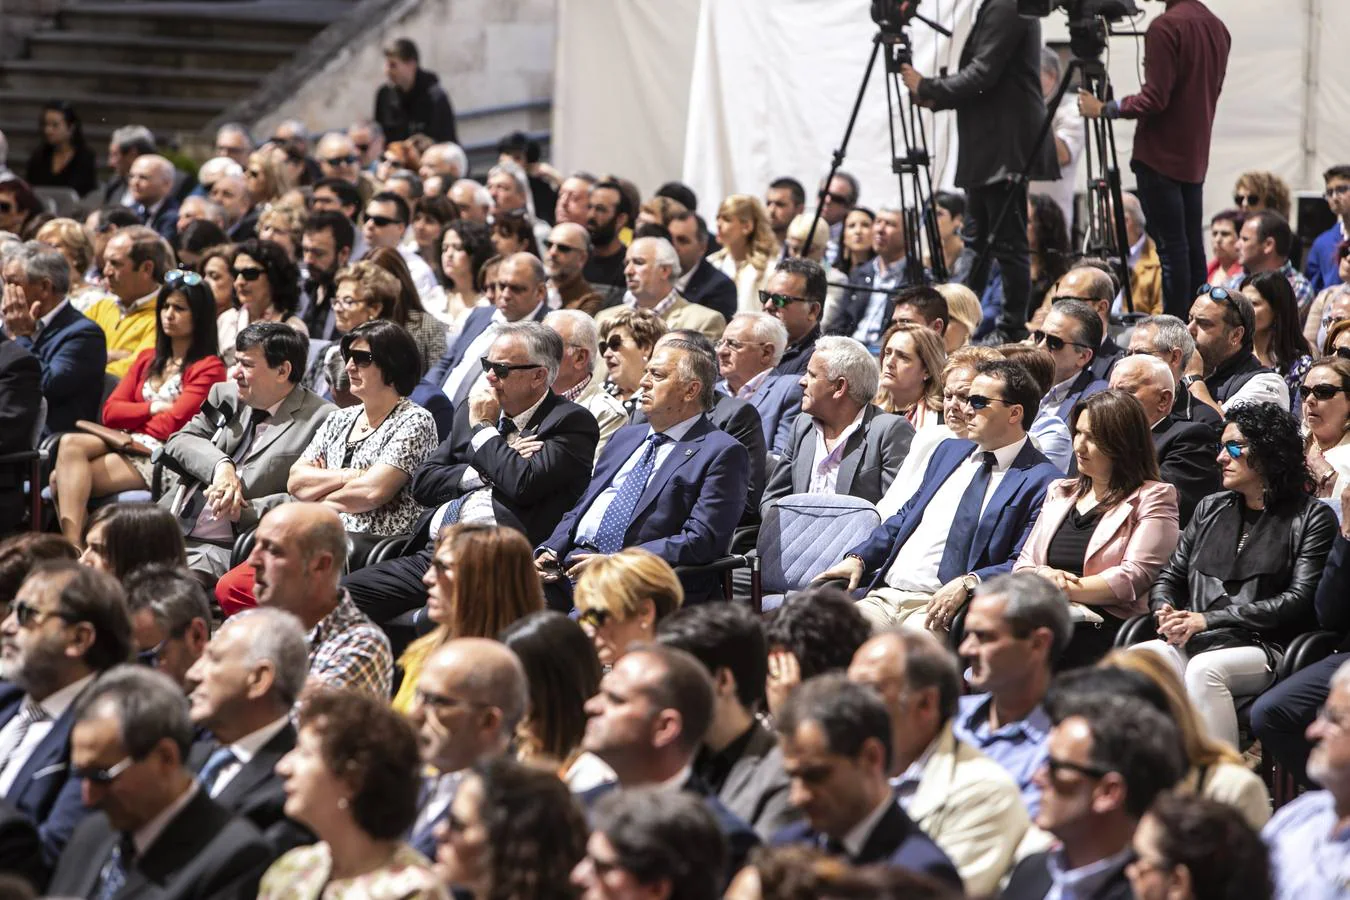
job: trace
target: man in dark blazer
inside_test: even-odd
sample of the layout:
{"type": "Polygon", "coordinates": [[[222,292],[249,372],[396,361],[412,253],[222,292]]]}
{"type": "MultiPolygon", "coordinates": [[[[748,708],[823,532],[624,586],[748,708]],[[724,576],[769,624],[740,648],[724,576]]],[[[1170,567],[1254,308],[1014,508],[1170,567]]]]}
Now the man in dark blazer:
{"type": "Polygon", "coordinates": [[[1087,304],[1095,310],[1102,325],[1102,339],[1094,354],[1089,367],[1096,379],[1107,381],[1117,362],[1124,356],[1124,351],[1109,335],[1111,309],[1117,292],[1115,280],[1112,275],[1095,265],[1079,264],[1064,274],[1052,289],[1052,304],[1065,300],[1073,300],[1087,304]]]}
{"type": "MultiPolygon", "coordinates": [[[[37,426],[42,400],[40,388],[42,369],[37,358],[25,348],[0,334],[0,454],[33,449],[34,430],[37,426]]],[[[16,531],[23,522],[27,508],[23,501],[24,485],[28,471],[26,466],[0,467],[0,537],[16,531]]],[[[34,485],[31,490],[40,490],[40,486],[34,485]]]]}
{"type": "Polygon", "coordinates": [[[735,283],[706,260],[710,235],[706,223],[697,213],[687,210],[674,215],[668,223],[671,241],[677,252],[683,274],[676,282],[676,287],[689,302],[701,305],[720,313],[727,322],[737,312],[737,293],[735,283]]]}
{"type": "Polygon", "coordinates": [[[960,890],[962,882],[951,860],[906,814],[894,797],[887,775],[893,750],[890,719],[882,700],[870,687],[852,683],[842,674],[829,674],[807,680],[794,691],[774,719],[793,796],[804,819],[780,831],[770,840],[774,846],[801,845],[819,848],[854,865],[881,864],[906,868],[932,877],[960,890]]]}
{"type": "MultiPolygon", "coordinates": [[[[692,343],[669,339],[655,349],[642,381],[642,408],[649,420],[649,426],[628,426],[617,431],[596,463],[595,472],[580,501],[564,516],[551,536],[537,548],[536,563],[557,605],[570,604],[570,585],[594,556],[637,545],[655,554],[674,567],[706,565],[728,552],[736,525],[746,510],[750,459],[744,447],[707,420],[717,374],[712,359],[692,343]]],[[[720,581],[713,575],[687,575],[682,578],[686,604],[720,598],[720,581]]]]}
{"type": "Polygon", "coordinates": [[[1131,843],[1137,823],[1157,795],[1177,784],[1187,771],[1181,738],[1173,720],[1137,697],[1063,687],[1054,693],[1050,704],[1053,727],[1048,739],[1050,765],[1043,766],[1035,777],[1043,796],[1034,824],[1059,840],[1059,848],[1026,857],[1014,868],[1001,900],[1041,900],[1051,893],[1062,897],[1070,882],[1076,885],[1071,894],[1081,900],[1129,900],[1134,896],[1124,870],[1132,858],[1131,843]]]}
{"type": "Polygon", "coordinates": [[[132,164],[128,178],[128,186],[133,203],[132,208],[141,218],[143,223],[167,240],[172,241],[176,235],[179,203],[173,192],[175,183],[175,168],[169,160],[156,154],[145,154],[138,157],[132,164]]]}
{"type": "Polygon", "coordinates": [[[107,362],[106,338],[101,328],[74,308],[66,298],[70,283],[70,267],[60,252],[31,241],[10,256],[4,267],[5,287],[0,309],[6,332],[19,345],[37,356],[41,366],[41,391],[49,406],[43,435],[74,430],[76,419],[99,421],[103,387],[103,374],[107,362]]]}
{"type": "Polygon", "coordinates": [[[805,371],[816,344],[822,333],[821,322],[828,290],[828,276],[820,264],[808,259],[789,257],[778,262],[761,295],[763,310],[781,321],[788,332],[788,343],[780,360],[774,368],[775,374],[801,376],[805,371]]]}
{"type": "Polygon", "coordinates": [[[705,781],[692,771],[695,756],[712,721],[714,709],[714,688],[711,678],[697,659],[682,650],[650,643],[623,656],[603,678],[600,691],[586,705],[588,720],[582,747],[610,765],[619,780],[583,792],[579,799],[589,811],[600,798],[615,790],[665,784],[687,772],[679,789],[702,797],[728,841],[729,873],[739,872],[751,850],[761,842],[752,829],[722,803],[705,781]],[[634,706],[642,708],[646,729],[634,726],[634,706]]]}
{"type": "Polygon", "coordinates": [[[959,70],[939,77],[925,77],[906,64],[901,77],[910,93],[932,109],[956,109],[959,146],[955,184],[967,192],[966,226],[972,247],[980,256],[966,284],[980,297],[989,279],[989,256],[998,261],[1002,272],[1004,301],[994,333],[996,342],[1018,341],[1025,337],[1031,288],[1028,241],[1026,233],[1027,187],[1021,173],[1034,180],[1053,180],[1059,177],[1054,141],[1043,141],[1033,159],[1032,152],[1046,112],[1040,81],[1041,32],[1039,19],[1019,17],[1017,0],[988,0],[980,7],[961,53],[959,70]],[[997,235],[990,232],[1006,204],[1007,210],[997,235]],[[991,243],[993,250],[987,257],[984,252],[991,243]]]}
{"type": "Polygon", "coordinates": [[[850,591],[864,584],[870,591],[858,606],[876,628],[885,628],[912,615],[923,615],[930,629],[945,631],[980,581],[1009,572],[1038,517],[1048,483],[1061,477],[1059,471],[1031,444],[1024,427],[1037,411],[1039,388],[1023,366],[1007,361],[980,363],[970,389],[970,440],[949,439],[937,447],[916,492],[900,511],[877,527],[867,540],[847,553],[843,560],[819,575],[818,580],[846,579],[850,591]]]}
{"type": "Polygon", "coordinates": [[[1088,303],[1064,298],[1055,304],[1034,336],[1037,345],[1047,350],[1055,363],[1054,384],[1041,401],[1039,415],[1044,416],[1054,415],[1066,423],[1071,419],[1074,405],[1083,398],[1106,389],[1107,383],[1094,374],[1091,365],[1102,342],[1103,328],[1097,313],[1088,303]]]}
{"type": "Polygon", "coordinates": [[[250,896],[274,854],[253,824],[233,816],[208,797],[184,763],[193,733],[180,688],[165,675],[140,666],[124,665],[102,678],[78,704],[72,738],[72,768],[86,785],[93,811],[75,832],[54,873],[48,892],[57,897],[129,898],[143,893],[170,900],[211,900],[250,896]]]}
{"type": "Polygon", "coordinates": [[[861,344],[847,337],[822,337],[801,381],[804,388],[801,414],[797,417],[783,455],[776,463],[761,503],[762,512],[781,497],[801,493],[830,493],[854,496],[876,503],[886,493],[907,454],[916,430],[903,416],[884,413],[869,401],[876,393],[880,375],[875,361],[861,344]],[[823,467],[833,467],[833,472],[825,476],[823,467]]]}
{"type": "Polygon", "coordinates": [[[232,380],[212,386],[202,410],[181,430],[171,436],[155,459],[164,463],[164,487],[159,503],[175,514],[186,537],[189,568],[217,578],[228,570],[232,544],[239,533],[255,528],[267,510],[290,500],[286,490],[290,469],[334,407],[299,384],[307,359],[307,338],[281,323],[260,322],[249,325],[236,338],[236,363],[231,369],[232,380]]]}
{"type": "Polygon", "coordinates": [[[229,813],[252,822],[262,833],[276,856],[314,839],[307,829],[285,816],[283,780],[274,770],[278,761],[295,747],[297,734],[289,717],[308,676],[308,646],[304,631],[294,617],[272,608],[263,607],[228,617],[186,675],[191,725],[208,735],[192,745],[186,766],[196,774],[205,793],[229,813]]]}
{"type": "Polygon", "coordinates": [[[1195,342],[1185,323],[1175,317],[1163,314],[1148,317],[1138,323],[1131,334],[1127,353],[1131,355],[1144,354],[1156,357],[1166,363],[1172,374],[1175,387],[1174,405],[1171,411],[1179,420],[1203,424],[1213,432],[1213,440],[1217,443],[1223,429],[1223,421],[1217,410],[1208,404],[1195,400],[1182,383],[1188,365],[1196,350],[1195,342]]]}
{"type": "Polygon", "coordinates": [[[498,269],[498,283],[504,286],[499,292],[496,307],[475,308],[468,317],[457,339],[422,379],[410,398],[433,414],[442,441],[449,433],[455,408],[462,404],[482,372],[479,362],[491,345],[497,325],[523,321],[542,321],[547,313],[547,275],[540,260],[528,253],[517,253],[506,258],[498,269]]]}
{"type": "Polygon", "coordinates": [[[71,776],[71,736],[77,700],[107,670],[132,656],[131,626],[122,589],[111,577],[70,561],[51,562],[27,576],[14,601],[36,610],[36,619],[21,627],[14,611],[0,626],[0,677],[0,731],[17,726],[29,738],[0,760],[0,795],[36,825],[41,843],[41,863],[50,871],[79,822],[86,816],[79,779],[71,776]],[[41,738],[31,741],[33,731],[40,730],[41,738]]]}
{"type": "Polygon", "coordinates": [[[352,572],[343,582],[357,606],[381,624],[425,603],[426,589],[422,582],[435,550],[433,536],[446,526],[459,521],[492,522],[517,529],[535,546],[546,540],[581,496],[589,479],[599,435],[597,420],[587,409],[552,392],[550,386],[563,356],[563,341],[550,327],[531,321],[501,325],[485,357],[512,369],[488,375],[489,391],[475,392],[456,410],[451,434],[412,476],[413,498],[427,509],[400,557],[352,572]]]}

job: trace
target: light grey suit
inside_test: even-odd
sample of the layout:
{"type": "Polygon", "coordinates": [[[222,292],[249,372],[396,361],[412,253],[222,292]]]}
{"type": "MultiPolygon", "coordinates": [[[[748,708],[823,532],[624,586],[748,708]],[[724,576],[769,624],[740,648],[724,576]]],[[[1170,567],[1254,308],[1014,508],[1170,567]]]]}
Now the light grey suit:
{"type": "MultiPolygon", "coordinates": [[[[875,504],[890,486],[906,456],[915,433],[913,426],[902,416],[882,412],[877,406],[869,404],[864,410],[861,425],[847,438],[843,457],[837,473],[835,494],[856,496],[875,504]]],[[[815,452],[816,435],[813,417],[803,412],[797,416],[784,454],[775,466],[761,500],[761,513],[775,500],[792,494],[809,492],[815,452]]]]}
{"type": "Polygon", "coordinates": [[[799,815],[789,802],[789,779],[784,770],[782,752],[772,731],[760,720],[756,720],[749,739],[739,758],[733,763],[717,795],[724,805],[751,826],[766,843],[772,835],[798,819],[799,815]]]}
{"type": "MultiPolygon", "coordinates": [[[[233,530],[234,535],[255,528],[266,511],[290,499],[286,489],[290,468],[299,458],[334,406],[298,384],[280,405],[235,467],[247,501],[233,530]]],[[[213,443],[216,430],[205,412],[198,413],[183,429],[168,438],[163,453],[193,477],[181,480],[166,467],[164,491],[160,503],[178,516],[186,534],[194,526],[200,506],[199,494],[212,482],[217,464],[232,457],[242,443],[255,411],[240,402],[236,383],[228,381],[213,385],[206,402],[217,409],[224,403],[240,411],[213,443]]],[[[188,538],[189,566],[219,576],[227,570],[231,548],[188,538]]]]}

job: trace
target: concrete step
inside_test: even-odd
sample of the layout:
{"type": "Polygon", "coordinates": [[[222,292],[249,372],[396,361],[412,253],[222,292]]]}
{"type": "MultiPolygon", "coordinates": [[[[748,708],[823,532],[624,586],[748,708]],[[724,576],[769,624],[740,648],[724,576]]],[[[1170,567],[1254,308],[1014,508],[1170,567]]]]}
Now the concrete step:
{"type": "Polygon", "coordinates": [[[47,31],[33,34],[29,39],[30,58],[37,61],[72,63],[100,62],[127,65],[139,65],[185,69],[231,69],[237,71],[269,72],[290,60],[297,50],[297,44],[276,41],[186,40],[170,37],[118,34],[112,35],[86,31],[47,31]]]}
{"type": "Polygon", "coordinates": [[[38,60],[17,60],[0,63],[0,89],[47,94],[55,97],[105,93],[144,96],[157,96],[219,100],[230,102],[246,97],[257,87],[264,75],[258,72],[211,69],[205,70],[89,62],[81,63],[38,60]]]}
{"type": "Polygon", "coordinates": [[[255,41],[262,40],[304,44],[347,9],[348,3],[285,2],[281,0],[262,2],[218,2],[82,3],[66,7],[58,14],[59,27],[65,30],[195,39],[255,41]]]}
{"type": "MultiPolygon", "coordinates": [[[[114,94],[72,94],[63,96],[79,113],[85,125],[103,124],[116,128],[130,123],[143,124],[154,132],[199,129],[226,108],[227,104],[224,100],[202,100],[174,97],[114,94]]],[[[49,91],[0,90],[0,107],[6,118],[37,123],[42,107],[52,98],[49,91]]]]}

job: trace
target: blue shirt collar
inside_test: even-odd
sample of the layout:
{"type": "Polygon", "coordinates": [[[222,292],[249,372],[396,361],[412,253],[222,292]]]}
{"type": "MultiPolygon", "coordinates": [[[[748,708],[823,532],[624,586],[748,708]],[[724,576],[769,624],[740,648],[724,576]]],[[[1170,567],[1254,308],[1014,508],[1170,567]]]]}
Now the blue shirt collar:
{"type": "Polygon", "coordinates": [[[1093,897],[1132,858],[1132,849],[1128,846],[1116,854],[1075,869],[1065,869],[1064,852],[1062,848],[1051,851],[1046,858],[1047,870],[1062,900],[1093,897]]]}
{"type": "Polygon", "coordinates": [[[1047,739],[1052,724],[1042,704],[1037,704],[1026,717],[1020,720],[1005,724],[995,731],[991,731],[989,725],[989,710],[993,700],[992,693],[963,698],[962,706],[969,706],[969,712],[964,715],[963,724],[966,731],[986,741],[1019,738],[1039,743],[1047,739]]]}

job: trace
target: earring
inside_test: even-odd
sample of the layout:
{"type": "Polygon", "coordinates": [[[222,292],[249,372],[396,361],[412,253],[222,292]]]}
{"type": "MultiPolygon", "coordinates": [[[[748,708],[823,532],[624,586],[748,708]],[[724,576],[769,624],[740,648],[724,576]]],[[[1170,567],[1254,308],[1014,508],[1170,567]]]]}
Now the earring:
{"type": "Polygon", "coordinates": [[[347,798],[339,798],[338,803],[338,808],[345,810],[349,808],[349,802],[347,798]]]}

